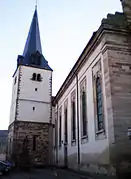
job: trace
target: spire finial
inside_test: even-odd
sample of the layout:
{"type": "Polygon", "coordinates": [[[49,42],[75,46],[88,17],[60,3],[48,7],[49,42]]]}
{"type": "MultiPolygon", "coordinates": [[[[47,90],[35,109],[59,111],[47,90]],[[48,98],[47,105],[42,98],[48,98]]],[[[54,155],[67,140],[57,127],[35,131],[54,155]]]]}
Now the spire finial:
{"type": "Polygon", "coordinates": [[[38,1],[36,0],[35,10],[36,8],[37,10],[37,5],[38,1]]]}

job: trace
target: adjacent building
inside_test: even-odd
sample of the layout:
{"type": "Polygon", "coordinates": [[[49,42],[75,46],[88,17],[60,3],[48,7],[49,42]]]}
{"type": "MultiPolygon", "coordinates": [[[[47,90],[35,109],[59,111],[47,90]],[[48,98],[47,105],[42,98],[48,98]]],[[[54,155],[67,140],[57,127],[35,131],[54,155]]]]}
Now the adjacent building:
{"type": "Polygon", "coordinates": [[[0,130],[0,160],[2,160],[2,161],[6,159],[7,150],[8,138],[8,130],[0,130]]]}
{"type": "Polygon", "coordinates": [[[11,111],[9,130],[9,145],[8,156],[13,157],[19,161],[19,155],[22,151],[26,143],[31,159],[31,163],[35,164],[39,161],[46,165],[53,164],[60,166],[83,169],[89,171],[115,174],[116,166],[122,167],[123,162],[127,169],[131,156],[131,143],[130,139],[131,123],[131,39],[131,2],[128,0],[122,1],[123,9],[123,13],[117,12],[114,14],[108,14],[107,18],[103,19],[99,28],[92,36],[82,53],[57,93],[55,97],[52,97],[52,70],[42,54],[39,31],[37,9],[35,11],[23,55],[18,57],[17,62],[17,68],[13,76],[14,78],[11,111]]]}

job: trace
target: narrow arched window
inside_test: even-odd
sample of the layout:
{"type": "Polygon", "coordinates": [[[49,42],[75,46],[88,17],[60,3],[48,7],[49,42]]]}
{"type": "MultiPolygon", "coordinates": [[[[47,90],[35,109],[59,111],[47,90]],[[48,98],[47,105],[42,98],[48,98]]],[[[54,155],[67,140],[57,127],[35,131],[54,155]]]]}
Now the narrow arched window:
{"type": "Polygon", "coordinates": [[[81,117],[81,134],[82,138],[84,138],[88,136],[88,133],[87,128],[88,130],[87,125],[88,121],[87,116],[87,100],[86,102],[87,98],[86,85],[86,78],[85,78],[81,81],[80,86],[80,103],[81,109],[80,107],[81,111],[80,109],[81,117]]]}
{"type": "Polygon", "coordinates": [[[61,109],[60,107],[59,116],[59,147],[61,147],[62,135],[62,118],[61,109]]]}
{"type": "Polygon", "coordinates": [[[96,79],[96,99],[97,113],[98,128],[98,131],[102,130],[104,127],[104,121],[103,116],[104,118],[103,111],[103,107],[102,96],[102,92],[101,79],[102,78],[98,77],[96,79]]]}
{"type": "Polygon", "coordinates": [[[37,81],[41,81],[41,75],[39,74],[37,74],[37,81]]]}
{"type": "Polygon", "coordinates": [[[64,141],[67,145],[68,141],[68,111],[67,107],[68,109],[67,99],[64,105],[64,141]]]}
{"type": "Polygon", "coordinates": [[[75,119],[76,121],[75,116],[76,115],[75,108],[75,101],[72,101],[71,107],[72,111],[72,140],[76,140],[76,122],[75,119]]]}
{"type": "Polygon", "coordinates": [[[36,73],[33,73],[32,77],[32,81],[33,79],[35,82],[36,78],[36,73]]]}
{"type": "Polygon", "coordinates": [[[86,136],[87,134],[87,128],[86,124],[87,126],[86,121],[86,93],[84,90],[82,93],[82,126],[83,132],[83,136],[86,136]]]}

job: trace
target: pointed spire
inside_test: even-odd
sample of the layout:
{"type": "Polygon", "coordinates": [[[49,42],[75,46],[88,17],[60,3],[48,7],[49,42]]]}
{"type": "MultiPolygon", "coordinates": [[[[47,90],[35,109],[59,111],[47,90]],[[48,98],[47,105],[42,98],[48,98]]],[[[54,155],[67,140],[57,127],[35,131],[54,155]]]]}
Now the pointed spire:
{"type": "Polygon", "coordinates": [[[42,53],[41,43],[40,36],[38,20],[37,10],[37,6],[36,4],[35,10],[32,21],[28,35],[24,50],[23,55],[18,55],[17,62],[17,68],[20,65],[24,65],[28,66],[32,67],[31,66],[44,69],[53,71],[48,64],[48,62],[44,57],[42,53]]]}
{"type": "Polygon", "coordinates": [[[37,4],[35,10],[32,21],[28,35],[24,50],[23,55],[25,57],[31,54],[36,52],[37,50],[41,55],[42,53],[41,42],[40,38],[39,25],[38,21],[37,8],[37,4]]]}

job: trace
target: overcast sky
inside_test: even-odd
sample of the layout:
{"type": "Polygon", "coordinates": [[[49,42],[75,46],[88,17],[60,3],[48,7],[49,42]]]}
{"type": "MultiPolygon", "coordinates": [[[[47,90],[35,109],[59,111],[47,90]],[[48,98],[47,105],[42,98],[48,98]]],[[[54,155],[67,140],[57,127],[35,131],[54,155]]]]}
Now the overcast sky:
{"type": "MultiPolygon", "coordinates": [[[[102,18],[106,18],[108,13],[115,13],[115,11],[122,11],[121,6],[120,0],[96,0],[92,1],[88,0],[38,0],[38,13],[39,23],[42,45],[43,54],[47,60],[52,69],[54,70],[53,75],[53,95],[55,95],[63,82],[84,48],[89,40],[93,32],[97,30],[101,23],[102,18]]],[[[17,56],[22,54],[30,25],[34,11],[35,7],[35,0],[0,0],[0,67],[0,129],[8,129],[10,110],[11,101],[12,85],[12,76],[16,68],[16,64],[17,56]]]]}

